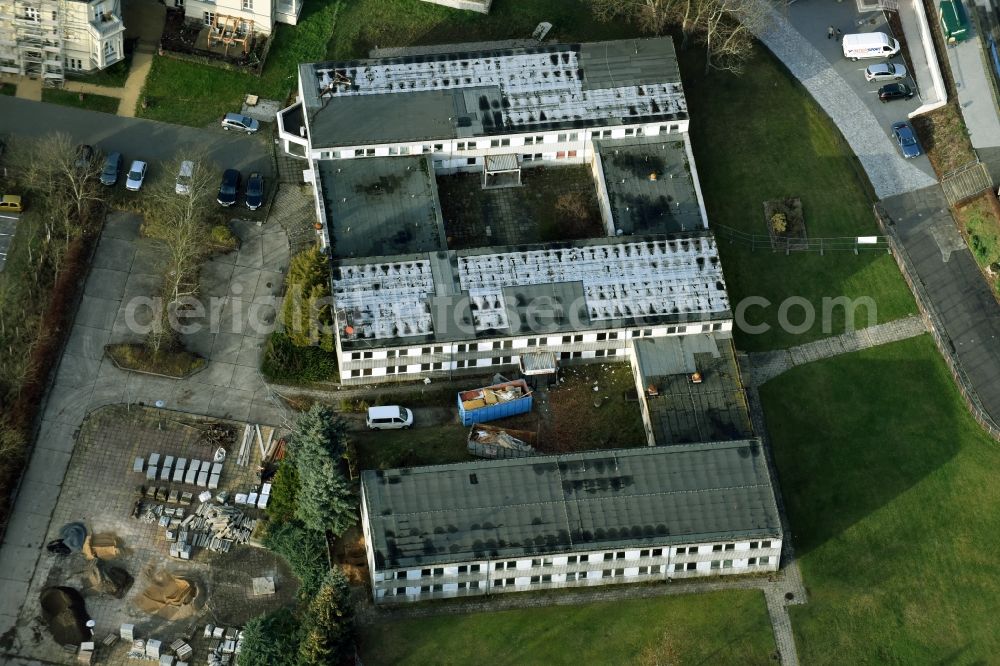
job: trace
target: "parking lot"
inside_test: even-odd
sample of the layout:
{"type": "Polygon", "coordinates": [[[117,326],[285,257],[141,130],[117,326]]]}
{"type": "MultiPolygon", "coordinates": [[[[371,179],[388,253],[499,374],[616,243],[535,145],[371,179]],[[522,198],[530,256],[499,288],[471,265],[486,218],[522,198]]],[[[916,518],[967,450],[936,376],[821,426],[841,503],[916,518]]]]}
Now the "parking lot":
{"type": "MultiPolygon", "coordinates": [[[[273,176],[273,162],[267,142],[270,134],[266,125],[257,135],[222,130],[221,124],[204,130],[139,119],[135,119],[47,104],[42,104],[10,97],[1,97],[0,102],[0,132],[25,136],[39,136],[58,131],[70,135],[74,142],[91,145],[104,153],[120,152],[122,156],[125,171],[134,159],[149,162],[148,180],[157,176],[161,164],[189,151],[204,151],[220,169],[233,168],[240,170],[245,177],[252,171],[261,172],[269,181],[273,176]]],[[[116,187],[124,189],[124,176],[116,187]]]]}
{"type": "MultiPolygon", "coordinates": [[[[889,138],[893,141],[890,128],[893,123],[907,120],[908,115],[924,103],[918,91],[910,100],[895,100],[883,103],[878,100],[878,90],[885,82],[867,82],[863,71],[870,65],[877,63],[888,63],[905,64],[901,55],[888,59],[873,59],[853,61],[843,55],[842,45],[837,38],[830,39],[827,35],[829,25],[845,34],[876,32],[892,33],[880,12],[859,14],[853,2],[823,3],[797,2],[788,8],[788,19],[792,24],[830,64],[833,71],[841,76],[844,81],[865,105],[889,138]]],[[[910,160],[911,164],[933,179],[934,172],[926,155],[910,160]]],[[[916,91],[912,68],[907,63],[908,77],[900,81],[916,91]]],[[[909,49],[920,48],[920,42],[914,39],[909,42],[909,49]]]]}

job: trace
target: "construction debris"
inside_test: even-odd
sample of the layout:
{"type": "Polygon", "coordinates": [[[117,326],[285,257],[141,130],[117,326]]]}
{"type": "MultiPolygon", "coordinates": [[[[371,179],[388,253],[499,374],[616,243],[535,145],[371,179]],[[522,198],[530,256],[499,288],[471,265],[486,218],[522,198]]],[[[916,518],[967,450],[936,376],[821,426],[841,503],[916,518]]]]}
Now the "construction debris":
{"type": "Polygon", "coordinates": [[[504,429],[484,424],[474,424],[471,428],[467,443],[467,449],[470,454],[483,458],[496,459],[514,458],[532,456],[538,453],[530,443],[535,443],[535,432],[504,429]]]}
{"type": "Polygon", "coordinates": [[[117,536],[111,533],[100,533],[87,536],[83,543],[82,552],[85,558],[89,560],[97,559],[104,560],[112,560],[118,558],[121,554],[121,550],[119,546],[117,536]]]}
{"type": "Polygon", "coordinates": [[[190,559],[193,548],[206,548],[211,551],[226,553],[233,546],[247,543],[257,523],[257,519],[250,517],[238,508],[209,502],[200,505],[196,511],[181,520],[175,519],[168,524],[165,534],[171,542],[170,555],[182,559],[190,559]]]}

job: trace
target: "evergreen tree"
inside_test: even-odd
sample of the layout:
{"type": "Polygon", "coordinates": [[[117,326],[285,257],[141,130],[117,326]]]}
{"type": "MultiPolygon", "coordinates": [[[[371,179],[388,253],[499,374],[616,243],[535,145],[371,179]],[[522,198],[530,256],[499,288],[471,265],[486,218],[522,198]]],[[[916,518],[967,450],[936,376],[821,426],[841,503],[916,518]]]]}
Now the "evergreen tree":
{"type": "Polygon", "coordinates": [[[298,472],[299,482],[297,497],[296,517],[304,523],[307,528],[319,531],[330,531],[339,536],[356,522],[356,511],[353,493],[341,467],[346,448],[346,432],[344,424],[328,406],[317,404],[299,417],[295,431],[290,440],[290,456],[298,472]]]}
{"type": "Polygon", "coordinates": [[[307,608],[303,621],[303,632],[299,651],[300,663],[309,666],[324,666],[341,662],[347,654],[351,644],[352,621],[347,578],[338,567],[329,572],[324,583],[307,608]]]}
{"type": "Polygon", "coordinates": [[[326,351],[332,351],[335,347],[332,311],[330,300],[330,276],[328,258],[317,245],[292,257],[286,280],[286,293],[282,308],[282,320],[286,336],[298,347],[318,346],[326,351]]]}
{"type": "Polygon", "coordinates": [[[245,624],[242,648],[237,660],[238,666],[295,666],[299,663],[296,658],[297,648],[300,644],[300,626],[290,609],[280,609],[271,613],[253,618],[245,624]]]}

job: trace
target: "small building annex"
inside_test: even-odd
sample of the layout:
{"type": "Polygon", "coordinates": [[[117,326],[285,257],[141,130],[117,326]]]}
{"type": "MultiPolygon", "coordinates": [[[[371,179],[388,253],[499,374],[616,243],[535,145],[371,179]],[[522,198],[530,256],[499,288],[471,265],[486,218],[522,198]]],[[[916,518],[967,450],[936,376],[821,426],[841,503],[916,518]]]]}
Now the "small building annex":
{"type": "Polygon", "coordinates": [[[762,447],[758,440],[738,441],[613,450],[379,471],[362,472],[362,521],[375,602],[396,602],[530,590],[771,571],[778,569],[783,532],[762,447]]]}

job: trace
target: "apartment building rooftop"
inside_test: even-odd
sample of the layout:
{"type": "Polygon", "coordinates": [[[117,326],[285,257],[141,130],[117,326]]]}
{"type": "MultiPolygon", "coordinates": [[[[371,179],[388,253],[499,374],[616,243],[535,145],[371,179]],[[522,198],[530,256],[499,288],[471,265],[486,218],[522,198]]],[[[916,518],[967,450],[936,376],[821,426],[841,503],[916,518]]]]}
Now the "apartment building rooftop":
{"type": "Polygon", "coordinates": [[[311,145],[317,148],[486,136],[510,133],[667,121],[687,118],[687,108],[672,40],[668,37],[657,38],[429,54],[299,65],[301,92],[308,119],[311,145]]]}
{"type": "Polygon", "coordinates": [[[708,230],[693,233],[669,236],[606,238],[533,246],[499,247],[350,260],[333,261],[333,287],[343,347],[385,347],[501,336],[616,328],[728,318],[730,306],[715,240],[708,230]]]}
{"type": "Polygon", "coordinates": [[[377,569],[429,564],[665,544],[703,543],[718,540],[781,536],[781,527],[773,490],[759,441],[742,441],[585,452],[563,455],[364,472],[361,479],[377,569]]]}

